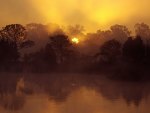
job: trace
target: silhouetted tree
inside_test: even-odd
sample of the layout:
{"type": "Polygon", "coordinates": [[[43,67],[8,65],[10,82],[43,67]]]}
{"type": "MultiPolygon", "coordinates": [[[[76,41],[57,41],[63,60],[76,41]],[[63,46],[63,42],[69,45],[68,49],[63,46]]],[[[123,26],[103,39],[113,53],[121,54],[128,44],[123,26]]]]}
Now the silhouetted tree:
{"type": "Polygon", "coordinates": [[[27,24],[25,27],[27,32],[27,39],[29,39],[35,42],[35,44],[32,48],[28,48],[24,49],[24,53],[27,53],[25,54],[38,51],[46,45],[48,41],[49,32],[48,30],[48,26],[46,25],[34,23],[29,23],[31,24],[27,24]]]}
{"type": "Polygon", "coordinates": [[[25,54],[24,57],[24,63],[26,67],[26,70],[28,67],[30,71],[31,70],[35,72],[44,72],[51,71],[55,68],[56,62],[56,56],[54,50],[50,47],[52,46],[48,45],[46,47],[42,49],[37,52],[29,54],[25,54]]]}
{"type": "Polygon", "coordinates": [[[127,27],[122,25],[114,25],[110,27],[112,34],[112,38],[118,40],[119,42],[124,43],[130,35],[131,34],[131,30],[130,32],[127,27]]]}
{"type": "Polygon", "coordinates": [[[145,55],[145,46],[140,36],[137,36],[133,41],[133,51],[134,49],[133,53],[133,57],[137,60],[139,60],[139,61],[143,59],[145,55]]]}
{"type": "Polygon", "coordinates": [[[144,58],[145,54],[145,46],[140,36],[138,36],[134,39],[133,39],[130,37],[125,43],[123,47],[123,55],[126,57],[136,61],[140,61],[144,58]]]}
{"type": "Polygon", "coordinates": [[[44,55],[45,57],[44,58],[47,63],[53,66],[54,65],[58,62],[55,61],[57,60],[56,57],[55,51],[53,49],[50,44],[47,44],[44,51],[45,51],[44,55]]]}
{"type": "Polygon", "coordinates": [[[10,42],[15,43],[16,44],[18,49],[24,48],[23,47],[23,46],[27,47],[27,46],[31,47],[30,46],[34,45],[34,42],[30,40],[27,40],[27,36],[26,38],[27,34],[26,30],[22,25],[18,24],[10,24],[12,25],[8,25],[1,30],[1,37],[2,37],[10,42]]]}
{"type": "Polygon", "coordinates": [[[127,58],[132,58],[132,53],[133,55],[132,51],[133,53],[133,41],[132,37],[129,37],[127,41],[124,43],[123,48],[123,56],[125,56],[127,58]]]}
{"type": "Polygon", "coordinates": [[[20,48],[28,48],[34,46],[35,44],[33,41],[29,40],[26,41],[22,43],[21,42],[20,48]]]}
{"type": "Polygon", "coordinates": [[[35,43],[26,39],[26,31],[24,27],[22,25],[18,24],[13,24],[11,25],[7,25],[6,27],[2,28],[2,30],[0,32],[0,53],[1,57],[0,55],[0,60],[2,60],[3,64],[6,64],[17,63],[19,59],[20,55],[20,51],[22,48],[31,46],[35,43]]]}
{"type": "Polygon", "coordinates": [[[3,38],[1,39],[0,40],[0,59],[1,65],[3,65],[7,63],[10,64],[8,63],[14,62],[18,59],[19,55],[18,50],[17,52],[17,47],[14,43],[10,42],[7,40],[3,38]]]}
{"type": "Polygon", "coordinates": [[[144,23],[137,23],[135,26],[135,32],[137,36],[141,36],[141,37],[145,44],[149,43],[150,37],[150,29],[149,25],[148,25],[144,23]]]}
{"type": "Polygon", "coordinates": [[[83,46],[80,47],[81,52],[88,55],[91,54],[96,54],[99,50],[99,46],[103,45],[103,42],[104,44],[107,40],[108,41],[112,39],[112,34],[110,30],[102,31],[104,30],[97,30],[97,32],[95,33],[87,33],[85,39],[84,38],[83,43],[79,44],[83,46]]]}
{"type": "Polygon", "coordinates": [[[131,33],[127,27],[122,25],[117,25],[117,24],[112,26],[111,25],[110,30],[97,30],[97,32],[95,33],[88,33],[86,36],[86,40],[84,41],[85,45],[85,48],[89,48],[85,50],[88,50],[88,52],[90,51],[93,55],[94,51],[96,53],[98,49],[99,46],[108,41],[111,40],[115,39],[116,40],[120,42],[121,44],[125,42],[130,35],[130,33],[131,33]]]}
{"type": "Polygon", "coordinates": [[[26,31],[24,27],[22,25],[18,24],[11,24],[13,25],[8,25],[1,30],[2,34],[2,37],[10,41],[11,42],[16,43],[18,47],[19,47],[21,43],[25,41],[26,37],[26,31]]]}
{"type": "Polygon", "coordinates": [[[106,62],[112,62],[116,61],[118,57],[121,53],[121,44],[117,41],[113,39],[113,40],[108,41],[106,42],[101,46],[99,55],[103,58],[101,59],[105,59],[106,62]]]}
{"type": "Polygon", "coordinates": [[[69,36],[63,35],[54,35],[56,36],[52,36],[49,38],[50,40],[48,44],[48,45],[52,47],[52,48],[55,52],[57,59],[57,63],[62,63],[66,60],[69,55],[71,51],[71,47],[72,45],[68,37],[69,36]]]}

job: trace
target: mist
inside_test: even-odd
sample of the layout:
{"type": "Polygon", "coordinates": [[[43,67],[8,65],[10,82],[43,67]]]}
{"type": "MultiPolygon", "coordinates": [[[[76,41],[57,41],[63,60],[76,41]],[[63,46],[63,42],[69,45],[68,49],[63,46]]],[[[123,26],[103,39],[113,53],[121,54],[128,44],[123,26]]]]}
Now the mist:
{"type": "Polygon", "coordinates": [[[68,25],[81,24],[79,25],[85,26],[87,32],[93,32],[100,28],[105,29],[106,29],[110,28],[108,27],[117,23],[125,25],[129,27],[129,28],[133,28],[134,23],[141,22],[145,22],[149,24],[150,24],[150,22],[148,19],[150,15],[149,15],[148,11],[150,10],[149,7],[149,1],[147,0],[138,1],[134,0],[131,1],[127,0],[117,0],[113,1],[109,0],[87,0],[89,1],[83,0],[82,1],[76,0],[58,0],[52,1],[46,0],[40,1],[42,0],[24,0],[20,1],[18,0],[14,2],[13,0],[0,0],[0,4],[2,4],[0,8],[0,12],[2,17],[1,20],[0,25],[1,27],[7,24],[13,23],[17,23],[25,25],[26,24],[34,22],[37,23],[42,23],[46,24],[51,22],[54,23],[65,26],[68,25]]]}
{"type": "Polygon", "coordinates": [[[0,113],[85,113],[150,113],[150,38],[150,6],[150,0],[84,0],[0,0],[0,85],[0,113]]]}

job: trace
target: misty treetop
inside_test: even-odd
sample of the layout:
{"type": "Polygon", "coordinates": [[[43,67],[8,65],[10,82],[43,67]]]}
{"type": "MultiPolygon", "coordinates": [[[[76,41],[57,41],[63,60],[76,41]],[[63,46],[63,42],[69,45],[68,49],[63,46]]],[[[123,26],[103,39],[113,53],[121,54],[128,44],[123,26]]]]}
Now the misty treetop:
{"type": "Polygon", "coordinates": [[[2,68],[6,66],[4,65],[9,65],[5,67],[11,66],[10,65],[10,64],[15,63],[17,63],[18,62],[20,57],[20,53],[21,49],[28,46],[28,43],[31,47],[31,41],[27,40],[26,37],[26,31],[24,27],[22,25],[18,24],[14,24],[10,25],[5,26],[7,27],[2,28],[2,30],[0,32],[0,56],[1,66],[2,68]]]}
{"type": "Polygon", "coordinates": [[[78,25],[75,26],[61,27],[55,24],[51,24],[45,25],[33,23],[25,26],[18,24],[14,24],[8,25],[0,30],[0,63],[1,61],[0,67],[1,71],[10,70],[30,71],[39,72],[54,71],[58,70],[65,71],[74,71],[72,70],[81,71],[99,71],[104,69],[110,69],[112,66],[117,68],[120,65],[128,67],[128,65],[135,64],[146,66],[150,65],[150,29],[148,25],[143,23],[139,24],[139,23],[135,25],[135,36],[125,25],[115,25],[111,26],[109,30],[98,30],[94,33],[85,33],[85,27],[78,25]],[[79,43],[77,44],[73,43],[71,39],[75,37],[79,37],[79,43]]]}

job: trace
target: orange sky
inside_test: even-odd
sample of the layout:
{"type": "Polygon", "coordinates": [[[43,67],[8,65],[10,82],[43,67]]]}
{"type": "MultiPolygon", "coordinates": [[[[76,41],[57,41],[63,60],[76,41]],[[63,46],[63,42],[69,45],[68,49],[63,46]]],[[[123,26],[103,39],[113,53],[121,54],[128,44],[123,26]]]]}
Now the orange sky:
{"type": "Polygon", "coordinates": [[[14,23],[19,23],[24,24],[33,22],[40,23],[57,23],[62,25],[75,24],[81,24],[85,27],[87,31],[93,31],[99,28],[106,28],[112,25],[117,23],[119,24],[123,24],[129,26],[134,26],[132,25],[138,22],[144,22],[150,24],[150,12],[149,14],[150,8],[150,0],[97,0],[0,0],[0,13],[1,17],[0,26],[3,26],[7,24],[14,23]]]}

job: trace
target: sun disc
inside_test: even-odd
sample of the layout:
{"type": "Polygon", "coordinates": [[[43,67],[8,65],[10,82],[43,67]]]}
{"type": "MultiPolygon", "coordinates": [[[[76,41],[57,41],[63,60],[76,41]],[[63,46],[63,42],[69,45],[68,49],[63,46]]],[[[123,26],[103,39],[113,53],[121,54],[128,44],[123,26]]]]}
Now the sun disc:
{"type": "Polygon", "coordinates": [[[78,44],[79,43],[79,39],[75,37],[73,39],[72,37],[72,42],[78,44]]]}

